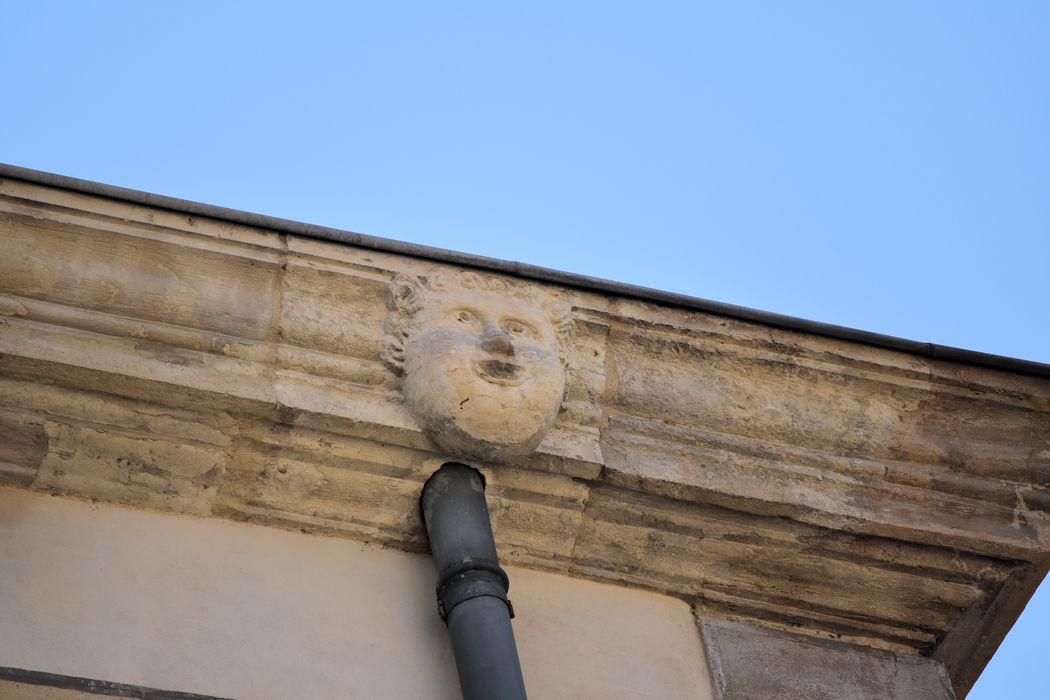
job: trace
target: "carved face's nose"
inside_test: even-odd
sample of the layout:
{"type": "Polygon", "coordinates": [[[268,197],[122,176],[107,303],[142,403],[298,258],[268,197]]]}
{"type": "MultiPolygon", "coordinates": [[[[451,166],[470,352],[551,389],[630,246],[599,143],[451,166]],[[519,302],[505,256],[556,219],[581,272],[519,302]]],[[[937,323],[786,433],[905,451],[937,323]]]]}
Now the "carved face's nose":
{"type": "Polygon", "coordinates": [[[514,347],[510,336],[504,331],[495,325],[487,324],[483,333],[480,347],[486,351],[495,354],[510,356],[514,356],[514,347]]]}

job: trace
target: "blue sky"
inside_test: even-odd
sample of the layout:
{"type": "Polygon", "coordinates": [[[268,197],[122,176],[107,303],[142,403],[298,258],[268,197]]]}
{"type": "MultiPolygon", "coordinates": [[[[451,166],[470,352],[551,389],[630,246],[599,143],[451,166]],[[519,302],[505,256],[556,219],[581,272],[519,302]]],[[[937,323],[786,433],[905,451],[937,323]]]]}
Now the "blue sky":
{"type": "MultiPolygon", "coordinates": [[[[13,3],[1,22],[0,161],[215,204],[592,275],[904,337],[1050,363],[1050,2],[999,2],[585,3],[400,3],[336,4],[48,2],[13,3]]],[[[977,700],[1038,698],[1050,623],[1050,592],[1045,585],[970,696],[977,700]]]]}

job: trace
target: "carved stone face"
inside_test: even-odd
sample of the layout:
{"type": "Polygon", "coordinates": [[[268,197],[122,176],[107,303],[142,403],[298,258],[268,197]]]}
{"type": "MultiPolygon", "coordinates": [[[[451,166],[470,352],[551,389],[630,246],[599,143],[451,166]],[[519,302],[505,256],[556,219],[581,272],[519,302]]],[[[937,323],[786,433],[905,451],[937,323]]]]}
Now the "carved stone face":
{"type": "Polygon", "coordinates": [[[544,309],[534,308],[524,300],[481,290],[448,290],[428,295],[425,305],[413,315],[412,329],[404,340],[403,391],[408,406],[430,438],[452,454],[499,462],[533,451],[551,427],[563,400],[566,376],[560,360],[558,339],[544,309]]]}

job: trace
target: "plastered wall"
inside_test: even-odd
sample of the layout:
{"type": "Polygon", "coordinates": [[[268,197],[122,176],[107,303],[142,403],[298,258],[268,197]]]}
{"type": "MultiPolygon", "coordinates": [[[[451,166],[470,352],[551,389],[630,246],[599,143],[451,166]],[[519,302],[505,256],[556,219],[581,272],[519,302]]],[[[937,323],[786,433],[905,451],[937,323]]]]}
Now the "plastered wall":
{"type": "MultiPolygon", "coordinates": [[[[347,541],[213,519],[146,512],[10,489],[0,491],[0,666],[246,700],[459,698],[453,656],[434,604],[434,572],[429,558],[347,541]]],[[[514,623],[530,698],[711,698],[711,685],[698,631],[688,605],[669,597],[529,570],[511,569],[511,595],[519,616],[514,623]]]]}

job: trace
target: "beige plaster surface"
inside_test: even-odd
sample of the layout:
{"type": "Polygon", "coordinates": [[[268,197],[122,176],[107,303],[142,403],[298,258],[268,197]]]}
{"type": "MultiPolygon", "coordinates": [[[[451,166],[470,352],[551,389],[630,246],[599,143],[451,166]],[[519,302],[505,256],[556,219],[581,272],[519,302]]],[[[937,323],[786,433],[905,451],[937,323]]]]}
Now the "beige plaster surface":
{"type": "MultiPolygon", "coordinates": [[[[165,689],[250,700],[459,698],[453,656],[434,603],[435,572],[428,557],[368,546],[348,540],[301,534],[220,520],[136,511],[121,507],[0,488],[0,665],[165,689]]],[[[672,698],[709,699],[712,691],[698,631],[688,605],[669,597],[539,572],[511,568],[511,596],[519,615],[514,624],[530,697],[537,699],[672,698]]]]}

